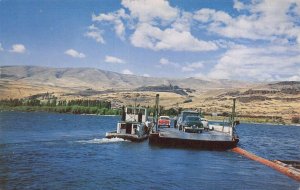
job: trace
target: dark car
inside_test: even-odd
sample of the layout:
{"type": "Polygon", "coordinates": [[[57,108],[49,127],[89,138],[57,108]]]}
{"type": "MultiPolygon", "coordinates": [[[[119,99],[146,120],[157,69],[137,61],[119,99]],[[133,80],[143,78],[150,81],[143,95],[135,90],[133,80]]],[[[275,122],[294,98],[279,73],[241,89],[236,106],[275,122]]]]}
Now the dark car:
{"type": "Polygon", "coordinates": [[[201,118],[198,116],[187,116],[183,122],[182,123],[182,129],[184,132],[199,133],[199,132],[201,133],[204,128],[202,121],[201,123],[201,118]]]}
{"type": "Polygon", "coordinates": [[[187,116],[200,116],[199,113],[199,112],[191,110],[185,110],[181,112],[178,116],[178,120],[177,120],[173,123],[176,123],[176,127],[175,125],[176,129],[178,126],[181,131],[182,129],[183,122],[185,121],[185,120],[187,116]]]}

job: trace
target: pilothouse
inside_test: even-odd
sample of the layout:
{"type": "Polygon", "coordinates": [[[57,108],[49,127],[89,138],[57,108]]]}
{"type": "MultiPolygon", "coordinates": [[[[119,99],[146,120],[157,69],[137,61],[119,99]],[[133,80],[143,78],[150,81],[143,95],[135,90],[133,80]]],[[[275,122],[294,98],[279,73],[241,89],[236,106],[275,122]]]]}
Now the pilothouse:
{"type": "Polygon", "coordinates": [[[106,133],[106,138],[121,138],[126,140],[135,141],[142,141],[148,138],[149,132],[150,126],[151,128],[151,122],[149,122],[148,117],[148,112],[146,108],[138,107],[128,107],[124,108],[123,106],[122,118],[120,122],[118,122],[116,131],[106,133]]]}

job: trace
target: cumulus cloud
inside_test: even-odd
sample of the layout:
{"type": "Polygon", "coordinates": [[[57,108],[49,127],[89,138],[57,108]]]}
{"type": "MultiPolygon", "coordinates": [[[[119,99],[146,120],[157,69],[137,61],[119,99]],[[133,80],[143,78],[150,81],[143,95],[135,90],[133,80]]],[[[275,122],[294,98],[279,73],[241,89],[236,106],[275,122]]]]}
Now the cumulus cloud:
{"type": "Polygon", "coordinates": [[[266,48],[264,47],[253,48],[255,47],[250,47],[236,48],[230,49],[222,55],[215,66],[211,70],[209,74],[208,72],[208,77],[213,78],[223,79],[227,79],[238,78],[244,80],[257,80],[262,81],[283,80],[298,79],[300,71],[300,49],[296,46],[292,49],[288,46],[270,46],[266,48]]]}
{"type": "Polygon", "coordinates": [[[122,3],[123,6],[129,9],[132,17],[136,18],[141,22],[152,22],[156,19],[159,19],[163,21],[171,21],[175,19],[178,15],[179,14],[179,10],[177,8],[171,7],[168,1],[162,0],[123,0],[122,3]]]}
{"type": "Polygon", "coordinates": [[[85,54],[75,51],[77,50],[71,49],[69,49],[64,52],[65,54],[75,58],[85,58],[86,57],[85,54]]]}
{"type": "Polygon", "coordinates": [[[124,60],[113,56],[105,56],[105,62],[110,63],[121,64],[126,63],[124,60]]]}
{"type": "Polygon", "coordinates": [[[141,76],[145,77],[150,77],[150,75],[146,73],[141,76]]]}
{"type": "Polygon", "coordinates": [[[16,44],[12,45],[12,47],[10,51],[10,52],[17,53],[25,53],[26,49],[26,47],[22,44],[16,44]]]}
{"type": "Polygon", "coordinates": [[[105,22],[112,23],[114,24],[114,28],[115,32],[120,39],[124,40],[125,38],[125,28],[124,24],[122,20],[124,19],[128,19],[129,17],[125,12],[124,8],[119,10],[111,13],[105,14],[103,13],[98,15],[98,16],[94,14],[92,16],[92,21],[100,22],[104,21],[105,22]]]}
{"type": "Polygon", "coordinates": [[[202,40],[192,35],[190,30],[193,17],[192,14],[171,6],[168,1],[162,0],[123,0],[122,3],[123,7],[130,11],[128,15],[123,8],[116,11],[105,14],[93,15],[91,20],[99,23],[106,22],[114,24],[115,33],[123,40],[125,39],[125,32],[127,27],[132,33],[129,37],[131,44],[136,47],[151,49],[157,51],[161,50],[182,51],[191,51],[195,52],[200,51],[212,51],[218,49],[218,47],[214,42],[202,40]]]}
{"type": "Polygon", "coordinates": [[[298,10],[300,6],[300,2],[297,0],[280,1],[280,0],[251,1],[250,3],[246,4],[236,0],[234,2],[234,7],[239,11],[244,10],[234,17],[223,11],[218,11],[211,9],[201,9],[196,12],[193,19],[206,24],[206,28],[211,32],[216,33],[221,36],[232,38],[242,38],[256,40],[279,41],[278,39],[289,39],[280,41],[282,42],[294,41],[300,45],[300,28],[299,24],[300,14],[298,10]]]}
{"type": "Polygon", "coordinates": [[[300,29],[300,4],[299,0],[288,0],[284,1],[278,0],[246,1],[234,0],[232,8],[236,10],[235,14],[229,12],[207,8],[202,8],[192,12],[188,12],[183,9],[171,5],[169,1],[161,0],[123,0],[120,9],[112,12],[95,15],[92,16],[92,21],[101,26],[111,24],[116,35],[121,39],[130,42],[132,46],[158,51],[196,52],[213,51],[210,66],[213,67],[208,74],[202,73],[203,65],[204,60],[197,62],[188,62],[178,63],[171,61],[166,58],[161,58],[155,67],[161,68],[167,66],[171,66],[185,72],[200,72],[199,75],[212,78],[237,78],[255,80],[287,80],[298,79],[300,73],[299,68],[300,29]]]}
{"type": "Polygon", "coordinates": [[[133,75],[133,72],[128,69],[124,69],[122,72],[122,74],[133,75]]]}
{"type": "Polygon", "coordinates": [[[209,51],[219,49],[215,43],[209,41],[209,42],[197,39],[190,32],[186,31],[179,31],[174,28],[169,28],[162,30],[149,24],[144,23],[139,25],[131,37],[131,42],[134,46],[138,47],[147,48],[155,50],[162,50],[185,51],[209,51]]]}
{"type": "Polygon", "coordinates": [[[102,35],[102,31],[97,27],[94,25],[92,25],[88,27],[88,31],[85,34],[85,36],[93,39],[97,42],[103,44],[105,43],[104,39],[102,35]]]}
{"type": "Polygon", "coordinates": [[[234,4],[233,8],[237,9],[238,11],[242,10],[246,8],[244,3],[243,3],[238,0],[234,0],[234,4]]]}

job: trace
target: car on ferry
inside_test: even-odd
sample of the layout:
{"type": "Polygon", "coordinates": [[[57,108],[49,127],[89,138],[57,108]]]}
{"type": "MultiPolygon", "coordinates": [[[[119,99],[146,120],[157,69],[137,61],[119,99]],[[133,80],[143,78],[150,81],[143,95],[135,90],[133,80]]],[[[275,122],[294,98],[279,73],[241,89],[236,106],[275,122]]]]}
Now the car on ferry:
{"type": "Polygon", "coordinates": [[[187,132],[194,133],[198,133],[200,132],[201,134],[204,129],[204,127],[200,117],[198,116],[187,116],[183,122],[182,125],[182,131],[187,132]]]}
{"type": "Polygon", "coordinates": [[[200,116],[199,112],[191,110],[185,110],[181,112],[178,116],[178,118],[176,122],[175,121],[176,125],[176,126],[174,127],[179,128],[179,130],[182,130],[182,127],[183,123],[185,120],[187,116],[200,116]]]}
{"type": "Polygon", "coordinates": [[[203,118],[201,118],[201,122],[202,122],[204,128],[208,130],[209,128],[209,124],[207,119],[203,118]]]}
{"type": "Polygon", "coordinates": [[[160,116],[158,120],[158,127],[162,127],[163,126],[170,128],[170,123],[171,125],[170,118],[169,116],[160,116]]]}

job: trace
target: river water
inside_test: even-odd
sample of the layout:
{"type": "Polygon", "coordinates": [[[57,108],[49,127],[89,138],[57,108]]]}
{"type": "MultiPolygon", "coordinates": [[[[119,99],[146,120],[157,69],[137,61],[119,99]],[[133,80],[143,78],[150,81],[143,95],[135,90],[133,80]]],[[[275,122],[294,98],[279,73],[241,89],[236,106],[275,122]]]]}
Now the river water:
{"type": "MultiPolygon", "coordinates": [[[[268,167],[229,151],[223,152],[150,147],[147,140],[141,143],[133,143],[119,139],[109,140],[104,138],[106,131],[115,130],[116,124],[120,117],[108,116],[75,115],[67,114],[42,113],[0,112],[0,189],[271,189],[299,189],[300,183],[268,167]]],[[[241,124],[236,128],[240,138],[239,146],[253,153],[272,160],[276,159],[289,160],[300,160],[300,127],[250,124],[241,124]]]]}

